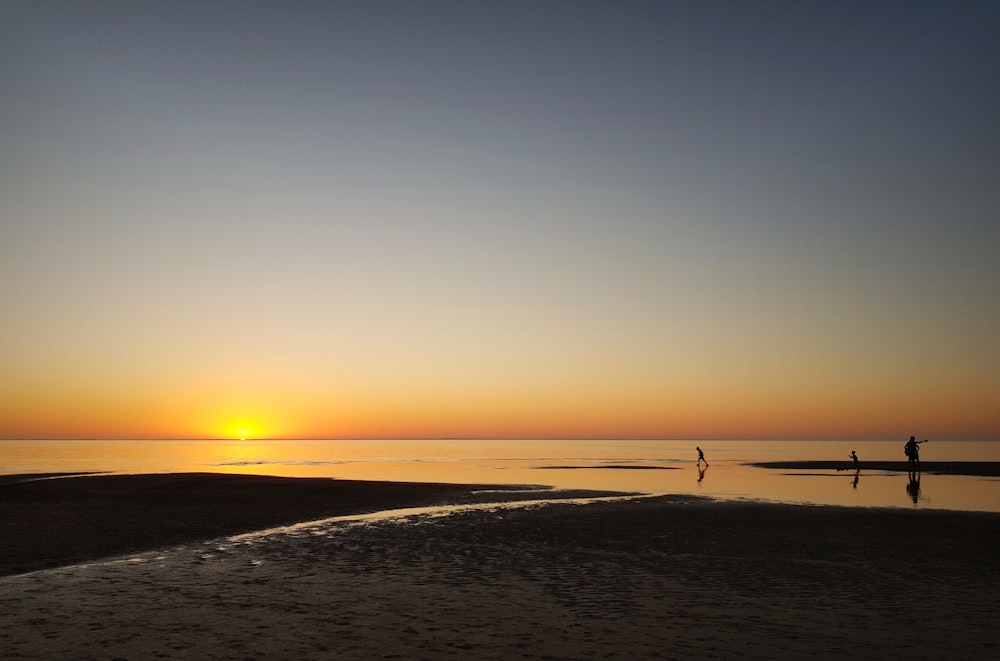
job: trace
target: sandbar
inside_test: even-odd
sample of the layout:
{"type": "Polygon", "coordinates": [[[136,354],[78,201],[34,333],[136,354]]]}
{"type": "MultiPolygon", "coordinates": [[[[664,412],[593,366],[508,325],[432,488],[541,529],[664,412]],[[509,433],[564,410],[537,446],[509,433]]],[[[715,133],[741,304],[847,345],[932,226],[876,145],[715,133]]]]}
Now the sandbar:
{"type": "MultiPolygon", "coordinates": [[[[944,461],[924,461],[919,464],[920,472],[947,475],[995,477],[1000,475],[1000,462],[988,462],[984,461],[968,462],[944,461]]],[[[745,465],[763,468],[794,470],[854,470],[853,461],[786,461],[752,462],[745,465]]],[[[910,469],[907,461],[860,461],[861,470],[889,471],[906,473],[910,469]]]]}
{"type": "Polygon", "coordinates": [[[363,481],[204,473],[129,475],[55,474],[3,475],[0,484],[0,576],[85,561],[332,516],[469,501],[485,490],[499,490],[516,494],[530,488],[507,485],[469,485],[363,481]]]}

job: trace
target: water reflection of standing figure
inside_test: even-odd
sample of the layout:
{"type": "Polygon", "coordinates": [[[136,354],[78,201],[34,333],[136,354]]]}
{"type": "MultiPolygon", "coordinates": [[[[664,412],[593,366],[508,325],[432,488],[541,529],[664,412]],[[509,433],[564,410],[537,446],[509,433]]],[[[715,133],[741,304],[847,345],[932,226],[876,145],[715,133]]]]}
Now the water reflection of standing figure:
{"type": "Polygon", "coordinates": [[[921,490],[920,487],[920,477],[919,473],[911,473],[909,477],[909,481],[906,488],[907,494],[911,497],[914,504],[917,504],[919,499],[921,490]]]}

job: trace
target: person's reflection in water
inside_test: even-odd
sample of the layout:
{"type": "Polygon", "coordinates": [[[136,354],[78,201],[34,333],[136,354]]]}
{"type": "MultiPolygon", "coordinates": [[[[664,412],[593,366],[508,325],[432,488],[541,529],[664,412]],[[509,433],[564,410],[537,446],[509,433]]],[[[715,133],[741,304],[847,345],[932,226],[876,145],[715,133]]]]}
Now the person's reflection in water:
{"type": "Polygon", "coordinates": [[[707,462],[704,466],[698,465],[698,469],[699,475],[697,482],[700,483],[704,479],[705,473],[708,467],[707,462]]]}
{"type": "Polygon", "coordinates": [[[920,485],[920,472],[915,472],[909,474],[909,480],[906,489],[907,493],[911,497],[914,504],[917,504],[921,492],[920,485]]]}
{"type": "Polygon", "coordinates": [[[857,488],[859,481],[860,474],[860,470],[858,470],[855,474],[852,483],[852,488],[857,489],[857,488]]]}

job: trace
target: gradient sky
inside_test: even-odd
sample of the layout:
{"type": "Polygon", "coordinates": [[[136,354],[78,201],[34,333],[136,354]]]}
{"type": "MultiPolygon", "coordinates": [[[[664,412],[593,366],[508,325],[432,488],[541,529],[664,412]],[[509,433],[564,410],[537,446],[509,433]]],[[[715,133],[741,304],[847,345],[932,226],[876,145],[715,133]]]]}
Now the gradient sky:
{"type": "Polygon", "coordinates": [[[65,2],[2,0],[0,21],[0,437],[517,437],[1000,438],[1000,2],[782,2],[65,2]]]}

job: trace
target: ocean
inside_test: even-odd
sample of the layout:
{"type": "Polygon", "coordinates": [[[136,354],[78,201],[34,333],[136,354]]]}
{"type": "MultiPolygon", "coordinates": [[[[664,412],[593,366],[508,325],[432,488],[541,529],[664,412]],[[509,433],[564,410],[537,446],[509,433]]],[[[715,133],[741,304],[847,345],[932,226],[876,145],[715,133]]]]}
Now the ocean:
{"type": "MultiPolygon", "coordinates": [[[[913,485],[905,473],[865,469],[865,461],[903,461],[903,439],[894,441],[591,440],[475,440],[435,439],[421,440],[0,440],[0,474],[72,472],[150,473],[179,472],[213,472],[350,479],[489,484],[547,485],[556,488],[701,495],[716,498],[831,505],[982,511],[1000,511],[1000,478],[923,474],[918,485],[913,485]],[[751,462],[833,460],[848,462],[851,450],[858,452],[862,471],[764,469],[745,465],[751,462]],[[696,446],[701,447],[710,466],[698,466],[696,446]]],[[[923,461],[1000,461],[1000,442],[932,441],[921,447],[923,461]]]]}

